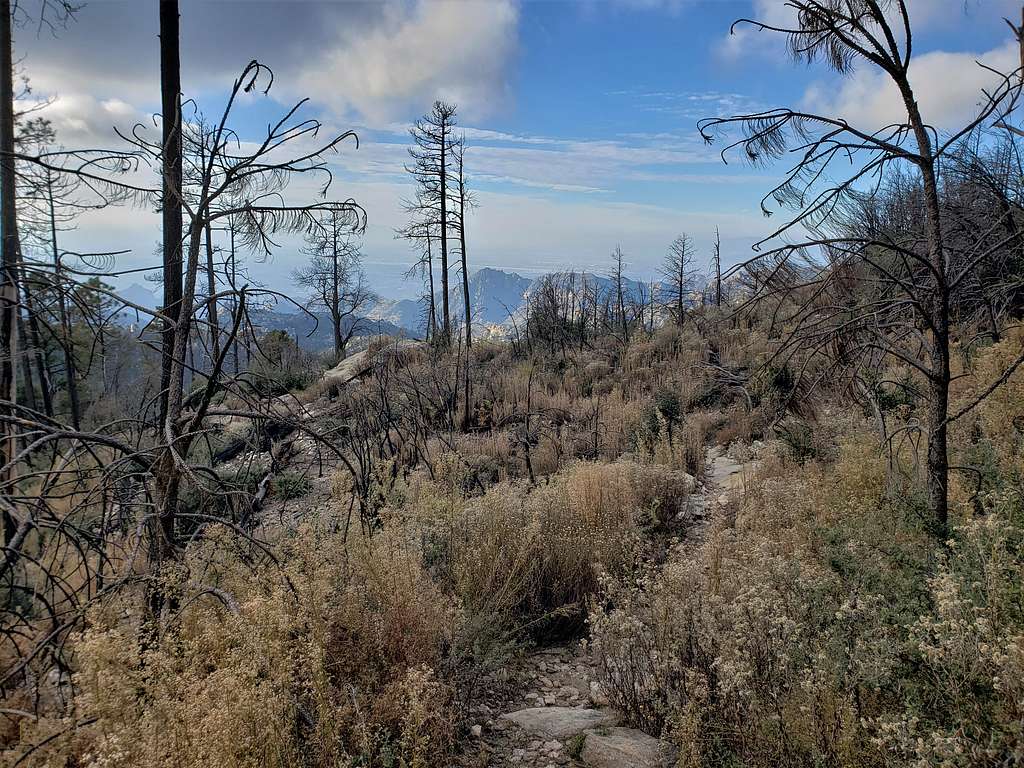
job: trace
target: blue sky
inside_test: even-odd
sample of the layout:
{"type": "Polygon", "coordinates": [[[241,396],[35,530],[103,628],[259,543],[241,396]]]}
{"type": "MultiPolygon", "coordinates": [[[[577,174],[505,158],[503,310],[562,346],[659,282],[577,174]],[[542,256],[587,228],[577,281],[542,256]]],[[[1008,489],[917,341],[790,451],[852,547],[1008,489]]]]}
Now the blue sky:
{"type": "MultiPolygon", "coordinates": [[[[864,68],[842,82],[822,68],[792,64],[775,35],[744,30],[730,38],[729,23],[743,15],[775,21],[787,14],[783,0],[584,0],[580,2],[516,2],[512,0],[404,0],[395,3],[182,1],[183,88],[210,113],[218,111],[227,84],[251,57],[273,66],[277,77],[270,99],[250,100],[237,114],[236,128],[255,139],[269,118],[301,96],[312,98],[307,112],[335,130],[358,129],[363,144],[332,160],[337,177],[332,195],[356,198],[367,209],[369,225],[364,244],[367,272],[381,294],[410,297],[420,289],[400,277],[413,255],[392,233],[403,221],[399,200],[413,191],[403,172],[407,125],[439,96],[456,101],[471,144],[466,163],[480,203],[468,230],[471,267],[492,266],[528,274],[569,268],[605,271],[612,248],[621,244],[634,275],[650,277],[675,235],[689,232],[705,260],[715,228],[720,228],[726,260],[739,260],[774,223],[761,217],[758,203],[780,170],[721,163],[717,149],[704,147],[696,131],[697,118],[791,104],[833,110],[853,121],[881,124],[896,107],[882,80],[864,68]]],[[[126,126],[156,111],[159,92],[155,2],[92,1],[57,38],[21,29],[15,45],[37,95],[55,99],[48,110],[67,146],[116,146],[112,125],[126,126]]],[[[969,115],[987,78],[973,62],[979,57],[998,66],[1013,67],[1017,56],[1002,16],[1020,14],[1017,0],[911,0],[918,59],[911,71],[925,115],[942,130],[969,115]]],[[[160,220],[150,212],[119,209],[90,214],[67,239],[69,249],[132,249],[120,262],[128,267],[152,263],[160,220]]],[[[285,240],[269,262],[252,265],[255,276],[281,289],[300,258],[298,242],[285,240]]],[[[292,199],[307,199],[312,190],[298,184],[292,199]]]]}

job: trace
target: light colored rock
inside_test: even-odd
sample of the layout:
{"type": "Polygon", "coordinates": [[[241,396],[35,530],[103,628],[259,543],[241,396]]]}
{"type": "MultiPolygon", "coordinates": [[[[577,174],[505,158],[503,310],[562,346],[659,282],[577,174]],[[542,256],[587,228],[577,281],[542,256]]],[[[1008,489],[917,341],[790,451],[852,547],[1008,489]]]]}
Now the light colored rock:
{"type": "MultiPolygon", "coordinates": [[[[343,359],[333,368],[323,373],[323,377],[327,382],[343,386],[366,373],[374,362],[367,350],[362,350],[343,359]]],[[[408,339],[397,339],[390,342],[386,347],[379,350],[378,354],[392,354],[405,350],[425,346],[424,342],[408,339]]]]}
{"type": "Polygon", "coordinates": [[[471,728],[471,732],[474,738],[482,738],[483,728],[481,724],[474,724],[471,728]]]}
{"type": "Polygon", "coordinates": [[[593,709],[553,706],[524,709],[501,716],[515,723],[528,732],[563,741],[585,730],[614,725],[617,720],[613,714],[593,709]]]}
{"type": "Polygon", "coordinates": [[[589,730],[585,732],[585,739],[580,757],[584,763],[592,768],[669,768],[674,762],[674,750],[670,745],[639,730],[627,728],[614,727],[600,730],[589,730]]]}

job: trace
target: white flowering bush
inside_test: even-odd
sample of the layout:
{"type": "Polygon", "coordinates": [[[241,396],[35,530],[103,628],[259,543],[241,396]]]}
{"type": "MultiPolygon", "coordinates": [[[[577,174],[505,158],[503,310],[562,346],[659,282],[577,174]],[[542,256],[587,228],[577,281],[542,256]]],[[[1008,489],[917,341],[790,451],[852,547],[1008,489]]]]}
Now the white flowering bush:
{"type": "Polygon", "coordinates": [[[933,540],[916,521],[915,499],[910,495],[895,499],[887,493],[877,458],[858,440],[848,443],[838,464],[826,468],[812,462],[802,469],[766,461],[772,476],[760,476],[738,512],[734,527],[719,521],[701,546],[681,550],[663,569],[641,568],[620,579],[607,578],[590,614],[593,647],[610,700],[632,724],[676,741],[682,766],[894,766],[919,768],[1024,765],[1024,560],[1021,555],[1020,497],[1009,492],[986,500],[984,516],[966,521],[947,544],[933,540]]]}
{"type": "Polygon", "coordinates": [[[1009,523],[1004,510],[1021,502],[1007,495],[992,501],[994,509],[983,518],[970,520],[960,527],[941,560],[939,571],[929,580],[932,608],[909,627],[909,649],[920,671],[911,682],[902,713],[878,718],[876,742],[915,768],[1024,765],[1024,583],[1024,554],[1021,550],[1020,532],[1009,523]]]}

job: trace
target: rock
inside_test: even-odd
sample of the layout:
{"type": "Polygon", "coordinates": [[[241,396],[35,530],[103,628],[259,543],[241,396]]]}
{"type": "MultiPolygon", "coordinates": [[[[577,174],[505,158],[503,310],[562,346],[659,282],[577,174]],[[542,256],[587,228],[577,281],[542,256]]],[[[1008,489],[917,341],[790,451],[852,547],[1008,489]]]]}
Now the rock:
{"type": "Polygon", "coordinates": [[[543,748],[548,752],[559,752],[562,748],[562,743],[556,740],[552,740],[544,743],[543,748]]]}
{"type": "Polygon", "coordinates": [[[511,758],[514,762],[520,762],[524,760],[526,753],[524,749],[520,748],[517,748],[513,750],[511,758]]]}
{"type": "Polygon", "coordinates": [[[592,702],[598,706],[605,706],[608,704],[608,700],[602,688],[601,684],[597,681],[591,681],[589,685],[589,695],[592,702]]]}
{"type": "Polygon", "coordinates": [[[589,730],[585,732],[585,738],[580,756],[583,762],[592,768],[669,768],[674,762],[674,749],[666,743],[639,730],[627,728],[614,727],[600,730],[589,730]]]}
{"type": "Polygon", "coordinates": [[[471,728],[471,732],[474,738],[482,738],[483,728],[481,724],[474,724],[471,728]]]}
{"type": "Polygon", "coordinates": [[[556,706],[527,708],[501,716],[515,723],[528,732],[563,741],[585,730],[614,725],[617,720],[614,715],[599,710],[556,706]]]}

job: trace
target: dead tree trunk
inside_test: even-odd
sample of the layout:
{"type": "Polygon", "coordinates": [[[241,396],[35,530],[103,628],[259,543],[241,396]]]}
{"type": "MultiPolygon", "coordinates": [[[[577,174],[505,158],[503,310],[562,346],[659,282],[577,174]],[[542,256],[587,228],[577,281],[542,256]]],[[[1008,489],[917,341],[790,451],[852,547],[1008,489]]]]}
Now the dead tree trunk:
{"type": "MultiPolygon", "coordinates": [[[[0,246],[0,400],[7,401],[0,412],[10,417],[15,414],[17,378],[16,372],[17,350],[16,326],[18,298],[16,266],[19,249],[15,201],[16,185],[14,151],[13,33],[11,0],[0,0],[0,238],[3,242],[0,246]]],[[[0,461],[4,467],[15,452],[15,429],[9,422],[0,427],[0,461]]],[[[3,544],[13,545],[18,525],[5,504],[3,512],[3,544]]],[[[0,476],[0,482],[6,482],[15,475],[15,470],[0,476]]]]}
{"type": "Polygon", "coordinates": [[[60,340],[70,407],[72,424],[76,430],[80,429],[81,411],[78,384],[78,376],[73,351],[62,272],[62,267],[57,238],[56,219],[52,174],[47,172],[47,188],[49,211],[51,246],[57,295],[58,315],[60,326],[60,340]]]}
{"type": "Polygon", "coordinates": [[[161,431],[167,418],[168,398],[177,320],[179,316],[182,296],[182,229],[183,225],[182,204],[182,152],[180,84],[179,11],[177,0],[159,0],[162,131],[161,171],[162,175],[162,242],[163,312],[168,319],[163,322],[162,339],[161,387],[159,422],[161,431]]]}
{"type": "MultiPolygon", "coordinates": [[[[161,0],[159,7],[162,111],[162,140],[161,163],[162,174],[163,280],[163,310],[167,318],[163,327],[159,431],[165,440],[175,432],[175,421],[180,413],[182,378],[188,336],[179,325],[182,318],[182,147],[180,91],[179,16],[177,0],[161,0]]],[[[158,564],[174,557],[175,520],[179,488],[179,472],[170,446],[164,451],[156,471],[158,505],[156,525],[151,538],[151,555],[158,564]]],[[[160,591],[156,589],[151,606],[158,611],[163,599],[160,591]]],[[[192,248],[197,248],[201,232],[192,231],[192,248]]]]}
{"type": "Polygon", "coordinates": [[[344,342],[342,338],[339,287],[339,261],[338,238],[338,222],[336,216],[332,216],[332,240],[331,263],[332,272],[331,291],[331,305],[330,309],[333,329],[333,340],[335,357],[338,361],[342,358],[344,350],[344,342]]]}
{"type": "Polygon", "coordinates": [[[210,348],[209,355],[211,369],[215,362],[220,356],[220,335],[219,316],[216,295],[217,290],[214,263],[214,249],[212,239],[212,227],[208,221],[205,228],[207,287],[208,294],[207,313],[207,320],[209,327],[210,348]]]}
{"type": "Polygon", "coordinates": [[[713,253],[713,258],[715,273],[715,303],[716,307],[721,307],[722,301],[721,268],[720,236],[718,228],[716,227],[715,243],[713,253]]]}

